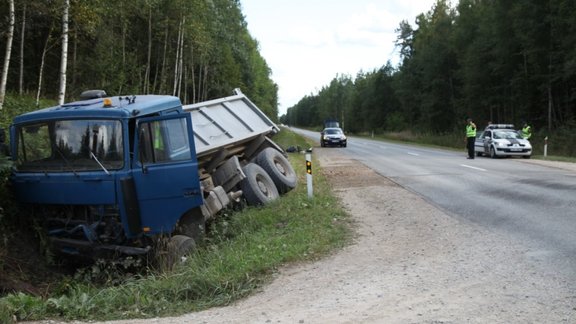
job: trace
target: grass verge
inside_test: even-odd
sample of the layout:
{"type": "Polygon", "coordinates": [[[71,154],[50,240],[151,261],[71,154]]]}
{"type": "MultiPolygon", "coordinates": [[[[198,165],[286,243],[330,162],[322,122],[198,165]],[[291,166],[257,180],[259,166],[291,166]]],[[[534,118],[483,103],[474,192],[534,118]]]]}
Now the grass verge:
{"type": "MultiPolygon", "coordinates": [[[[248,295],[269,281],[276,269],[290,262],[299,262],[317,259],[346,244],[351,237],[349,219],[332,193],[329,186],[319,172],[315,174],[315,195],[313,199],[308,199],[305,181],[305,159],[303,154],[294,153],[288,156],[299,177],[299,185],[280,199],[262,208],[248,208],[238,212],[230,212],[213,225],[210,237],[203,248],[199,249],[170,272],[153,274],[142,277],[133,277],[121,284],[100,286],[72,280],[64,285],[60,292],[43,298],[20,293],[8,295],[0,300],[0,322],[48,319],[77,320],[106,320],[163,316],[174,316],[215,306],[221,306],[248,295]]],[[[292,146],[306,147],[310,145],[301,137],[289,131],[282,131],[273,139],[283,147],[292,146]]]]}

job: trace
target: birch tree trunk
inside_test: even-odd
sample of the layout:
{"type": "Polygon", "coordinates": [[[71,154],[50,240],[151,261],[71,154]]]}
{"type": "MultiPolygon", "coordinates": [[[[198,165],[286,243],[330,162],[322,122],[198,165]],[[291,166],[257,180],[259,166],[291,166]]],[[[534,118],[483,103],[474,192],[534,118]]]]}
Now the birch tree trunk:
{"type": "Polygon", "coordinates": [[[203,83],[203,89],[201,95],[200,101],[202,101],[206,100],[207,96],[208,84],[208,77],[209,69],[208,64],[205,64],[204,68],[203,83]]]}
{"type": "Polygon", "coordinates": [[[183,86],[182,95],[182,102],[185,103],[189,103],[188,92],[188,68],[187,64],[184,64],[183,69],[183,83],[182,88],[183,86]]]}
{"type": "Polygon", "coordinates": [[[38,79],[38,85],[36,97],[36,107],[40,106],[39,105],[39,101],[41,93],[43,81],[43,75],[45,63],[45,58],[47,53],[49,49],[50,41],[52,32],[52,28],[50,28],[42,54],[41,59],[41,61],[38,79]]]}
{"type": "Polygon", "coordinates": [[[181,19],[178,30],[178,35],[176,45],[177,43],[176,50],[176,55],[174,67],[174,75],[173,92],[172,96],[176,96],[177,91],[178,79],[179,68],[180,58],[181,53],[180,52],[180,39],[182,36],[183,24],[181,19]]]}
{"type": "Polygon", "coordinates": [[[12,46],[12,42],[14,33],[15,17],[14,0],[9,0],[9,27],[6,46],[5,57],[2,74],[0,81],[0,110],[2,110],[6,92],[7,77],[9,69],[10,58],[12,46]]]}
{"type": "Polygon", "coordinates": [[[26,4],[24,4],[22,12],[22,26],[21,30],[20,49],[20,61],[19,82],[19,95],[22,95],[24,90],[23,91],[24,75],[24,47],[25,41],[26,19],[26,4]]]}
{"type": "MultiPolygon", "coordinates": [[[[163,51],[161,68],[159,78],[159,87],[154,87],[159,93],[163,93],[165,91],[166,83],[166,77],[165,72],[166,74],[167,56],[167,51],[168,43],[169,31],[167,26],[165,30],[165,35],[163,51]]],[[[156,79],[155,82],[156,83],[158,79],[156,79]]]]}
{"type": "Polygon", "coordinates": [[[200,102],[202,97],[202,91],[203,77],[204,73],[203,64],[200,64],[198,70],[198,81],[196,94],[196,98],[197,102],[200,102]]]}
{"type": "Polygon", "coordinates": [[[191,72],[191,88],[192,92],[191,97],[191,102],[189,103],[196,103],[196,88],[195,75],[194,56],[194,46],[191,46],[190,60],[191,72]]]}
{"type": "Polygon", "coordinates": [[[73,49],[72,64],[72,68],[71,75],[72,73],[71,81],[71,85],[73,89],[76,87],[78,78],[77,65],[78,59],[77,55],[78,51],[78,31],[77,29],[73,29],[72,39],[73,41],[73,49]]]}
{"type": "Polygon", "coordinates": [[[148,48],[147,61],[145,73],[144,80],[143,90],[145,94],[148,94],[150,89],[149,82],[150,82],[150,78],[152,47],[152,8],[151,4],[149,8],[148,23],[148,48]]]}
{"type": "Polygon", "coordinates": [[[68,54],[68,16],[70,4],[69,0],[64,0],[63,16],[62,21],[62,51],[61,55],[60,76],[60,85],[58,102],[60,106],[63,104],[65,99],[66,85],[67,56],[68,54]]]}
{"type": "Polygon", "coordinates": [[[180,49],[179,52],[180,54],[178,66],[178,77],[177,96],[181,98],[182,82],[183,76],[185,72],[184,71],[184,65],[183,61],[184,53],[184,47],[185,29],[184,31],[185,17],[183,21],[182,34],[179,45],[180,49]]]}

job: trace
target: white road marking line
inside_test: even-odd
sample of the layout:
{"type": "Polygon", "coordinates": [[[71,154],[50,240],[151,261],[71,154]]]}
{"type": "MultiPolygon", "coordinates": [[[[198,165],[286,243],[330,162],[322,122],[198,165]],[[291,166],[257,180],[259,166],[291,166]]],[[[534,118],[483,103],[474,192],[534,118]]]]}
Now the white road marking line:
{"type": "Polygon", "coordinates": [[[480,168],[467,165],[463,164],[460,165],[463,167],[464,167],[476,170],[483,171],[488,171],[485,169],[480,168]]]}
{"type": "Polygon", "coordinates": [[[419,156],[419,154],[411,152],[407,152],[407,154],[415,156],[419,156]]]}

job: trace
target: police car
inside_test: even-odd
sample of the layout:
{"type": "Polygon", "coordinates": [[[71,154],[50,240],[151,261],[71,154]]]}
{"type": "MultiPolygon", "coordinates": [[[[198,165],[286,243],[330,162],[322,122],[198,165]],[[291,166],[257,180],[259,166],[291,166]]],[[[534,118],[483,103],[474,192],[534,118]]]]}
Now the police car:
{"type": "Polygon", "coordinates": [[[521,132],[514,129],[514,125],[510,124],[491,124],[484,131],[478,133],[475,142],[475,152],[477,156],[489,156],[492,158],[516,156],[521,156],[527,159],[531,157],[532,152],[532,148],[531,144],[528,140],[523,138],[521,132]]]}

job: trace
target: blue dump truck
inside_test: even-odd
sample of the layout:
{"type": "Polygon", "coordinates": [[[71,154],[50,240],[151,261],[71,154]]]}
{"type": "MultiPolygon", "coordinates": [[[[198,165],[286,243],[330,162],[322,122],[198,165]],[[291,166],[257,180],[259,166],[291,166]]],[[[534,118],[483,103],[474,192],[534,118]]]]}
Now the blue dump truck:
{"type": "Polygon", "coordinates": [[[61,255],[97,258],[108,258],[119,255],[141,255],[150,253],[159,237],[167,238],[170,249],[182,254],[192,249],[204,233],[207,223],[224,209],[236,203],[255,205],[266,204],[295,187],[297,177],[282,148],[270,138],[280,129],[237,88],[232,96],[190,105],[182,105],[178,97],[157,95],[136,95],[107,97],[104,91],[95,90],[84,92],[81,100],[16,116],[10,128],[10,147],[13,164],[11,183],[16,198],[25,209],[25,214],[40,219],[53,250],[61,255]]]}

